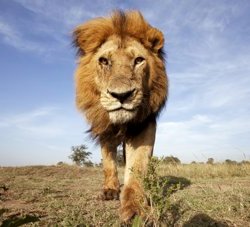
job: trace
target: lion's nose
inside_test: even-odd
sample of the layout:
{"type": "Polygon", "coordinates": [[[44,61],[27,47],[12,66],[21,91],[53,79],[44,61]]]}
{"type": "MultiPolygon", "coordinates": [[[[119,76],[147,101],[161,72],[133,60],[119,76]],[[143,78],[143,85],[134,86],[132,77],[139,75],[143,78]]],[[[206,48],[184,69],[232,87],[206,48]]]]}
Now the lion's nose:
{"type": "Polygon", "coordinates": [[[131,97],[135,90],[136,89],[133,89],[128,91],[122,92],[112,91],[108,90],[108,93],[113,97],[117,99],[122,103],[130,97],[131,97]]]}

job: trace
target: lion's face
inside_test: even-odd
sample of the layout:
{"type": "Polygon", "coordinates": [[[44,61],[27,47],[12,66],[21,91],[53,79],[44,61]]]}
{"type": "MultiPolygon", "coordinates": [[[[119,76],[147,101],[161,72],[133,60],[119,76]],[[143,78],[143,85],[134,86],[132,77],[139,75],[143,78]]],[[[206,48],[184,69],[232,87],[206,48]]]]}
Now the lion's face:
{"type": "Polygon", "coordinates": [[[100,91],[100,102],[103,107],[108,113],[111,122],[115,124],[128,122],[135,118],[142,103],[146,99],[145,93],[147,90],[148,61],[147,50],[137,41],[131,38],[127,38],[121,42],[121,39],[112,36],[107,42],[105,42],[97,52],[93,60],[96,62],[96,70],[95,81],[100,91]]]}

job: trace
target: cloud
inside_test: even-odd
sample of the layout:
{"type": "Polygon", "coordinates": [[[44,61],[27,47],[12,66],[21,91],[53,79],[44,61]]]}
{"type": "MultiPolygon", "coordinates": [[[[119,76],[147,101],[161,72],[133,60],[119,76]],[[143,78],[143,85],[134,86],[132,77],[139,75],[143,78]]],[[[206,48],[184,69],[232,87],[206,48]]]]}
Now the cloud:
{"type": "Polygon", "coordinates": [[[156,151],[156,155],[163,156],[175,155],[185,162],[198,161],[205,161],[211,156],[218,161],[222,161],[228,158],[232,158],[236,160],[242,160],[245,153],[249,159],[250,154],[249,151],[250,146],[248,142],[247,136],[250,132],[250,116],[241,117],[230,120],[211,115],[195,115],[188,120],[182,121],[160,122],[157,132],[155,152],[156,151]],[[241,136],[241,140],[237,139],[241,136]]]}
{"type": "MultiPolygon", "coordinates": [[[[1,137],[0,152],[1,159],[0,160],[0,165],[17,165],[54,164],[60,161],[64,161],[69,162],[68,158],[71,146],[82,144],[86,144],[92,151],[94,150],[93,146],[89,145],[89,141],[84,133],[88,128],[78,113],[74,112],[74,110],[70,111],[65,110],[65,108],[56,106],[49,106],[45,107],[42,107],[20,113],[12,113],[0,114],[0,133],[1,137]]],[[[95,157],[94,161],[99,161],[95,157]]]]}
{"type": "Polygon", "coordinates": [[[242,55],[241,57],[237,57],[233,60],[225,58],[216,63],[197,67],[181,72],[169,72],[170,82],[170,106],[168,106],[173,113],[179,110],[183,110],[190,113],[198,113],[205,110],[209,113],[223,109],[223,112],[217,114],[224,115],[231,112],[233,108],[236,117],[239,111],[245,110],[246,111],[250,109],[250,105],[248,101],[250,94],[249,85],[250,87],[250,79],[248,75],[250,70],[249,64],[246,64],[246,61],[250,60],[250,56],[246,55],[242,55]]]}
{"type": "Polygon", "coordinates": [[[75,26],[87,19],[89,19],[97,16],[101,16],[104,10],[108,8],[112,9],[112,1],[107,2],[103,3],[102,1],[98,1],[97,3],[93,4],[81,1],[73,1],[75,2],[67,1],[62,1],[54,0],[56,1],[43,0],[39,1],[25,0],[14,0],[28,10],[49,21],[58,23],[62,26],[67,29],[71,29],[75,26]],[[105,7],[96,7],[101,5],[105,7]]]}
{"type": "Polygon", "coordinates": [[[56,56],[56,59],[63,59],[67,58],[69,51],[74,52],[71,48],[71,34],[75,26],[90,18],[98,16],[102,14],[104,8],[108,7],[110,3],[104,3],[105,7],[96,7],[96,3],[91,7],[90,5],[81,1],[75,1],[74,3],[66,1],[51,1],[43,0],[39,1],[21,0],[15,0],[15,4],[22,7],[22,10],[16,11],[15,10],[11,11],[6,7],[6,12],[7,16],[4,18],[0,16],[0,32],[3,36],[2,41],[7,44],[21,51],[30,52],[36,55],[39,55],[51,59],[56,56]],[[17,18],[21,17],[21,20],[17,20],[10,16],[11,14],[16,15],[17,18]]]}
{"type": "Polygon", "coordinates": [[[16,28],[5,22],[0,18],[0,34],[4,35],[2,37],[3,41],[9,45],[18,49],[22,51],[29,51],[41,54],[42,53],[44,53],[50,49],[47,47],[45,48],[41,43],[27,39],[24,38],[22,33],[16,28]]]}
{"type": "Polygon", "coordinates": [[[15,114],[10,114],[7,116],[0,116],[0,121],[1,119],[2,124],[0,124],[0,128],[6,130],[15,131],[20,137],[31,138],[44,138],[42,139],[50,138],[48,139],[59,137],[66,136],[70,134],[73,136],[74,132],[69,133],[68,128],[75,126],[74,120],[71,121],[67,120],[67,114],[63,114],[61,108],[53,107],[45,107],[43,108],[39,108],[25,113],[15,114]]]}

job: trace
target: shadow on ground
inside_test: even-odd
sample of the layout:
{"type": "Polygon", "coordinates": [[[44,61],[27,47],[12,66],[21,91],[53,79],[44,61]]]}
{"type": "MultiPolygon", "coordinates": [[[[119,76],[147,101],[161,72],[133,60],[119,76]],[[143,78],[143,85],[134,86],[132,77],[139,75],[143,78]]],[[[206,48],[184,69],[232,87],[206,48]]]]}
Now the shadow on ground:
{"type": "MultiPolygon", "coordinates": [[[[168,196],[178,191],[178,190],[182,190],[191,185],[191,181],[188,179],[183,177],[169,176],[164,176],[160,178],[160,183],[164,188],[163,192],[163,196],[168,196]]],[[[212,218],[208,215],[203,213],[199,213],[195,215],[189,220],[182,225],[184,227],[228,227],[229,225],[224,221],[219,221],[212,218]]],[[[169,207],[167,214],[166,212],[166,217],[163,218],[163,224],[167,224],[167,226],[176,226],[181,218],[184,214],[190,208],[183,206],[184,202],[184,201],[180,200],[170,205],[172,206],[169,207]]]]}
{"type": "MultiPolygon", "coordinates": [[[[161,213],[159,217],[159,222],[160,226],[176,226],[176,225],[181,218],[188,209],[187,207],[183,206],[184,202],[180,200],[174,202],[174,203],[169,201],[172,199],[169,198],[171,195],[179,190],[182,190],[190,185],[191,185],[191,181],[186,178],[173,176],[167,175],[169,176],[163,176],[158,179],[160,184],[156,187],[162,188],[162,195],[154,200],[157,204],[158,203],[157,201],[165,201],[165,202],[164,206],[161,202],[159,202],[159,204],[155,206],[157,207],[159,213],[161,213]]],[[[149,222],[145,225],[147,226],[156,226],[149,222]]]]}
{"type": "Polygon", "coordinates": [[[160,184],[164,186],[163,195],[165,196],[169,193],[167,192],[171,192],[171,194],[179,190],[181,190],[191,185],[191,181],[188,179],[183,177],[169,176],[163,176],[161,177],[160,178],[160,184]]]}
{"type": "Polygon", "coordinates": [[[1,227],[10,227],[14,226],[12,227],[20,226],[25,224],[32,223],[36,222],[40,220],[40,218],[34,215],[32,215],[28,214],[24,216],[14,215],[13,215],[9,217],[5,220],[2,223],[1,227]]]}
{"type": "Polygon", "coordinates": [[[224,221],[218,221],[212,218],[206,214],[202,213],[199,213],[192,217],[190,220],[183,224],[183,227],[216,227],[228,227],[229,225],[224,221]]]}
{"type": "Polygon", "coordinates": [[[183,189],[188,186],[191,185],[191,181],[188,179],[183,177],[179,177],[173,176],[169,175],[171,176],[164,176],[159,179],[162,181],[167,181],[167,186],[180,185],[180,188],[178,189],[183,189]]]}

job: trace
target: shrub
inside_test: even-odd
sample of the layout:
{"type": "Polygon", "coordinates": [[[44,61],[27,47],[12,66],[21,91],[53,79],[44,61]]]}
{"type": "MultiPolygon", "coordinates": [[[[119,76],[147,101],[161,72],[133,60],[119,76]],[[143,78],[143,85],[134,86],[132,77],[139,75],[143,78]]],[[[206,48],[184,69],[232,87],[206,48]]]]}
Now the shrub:
{"type": "Polygon", "coordinates": [[[238,164],[236,163],[238,162],[228,159],[226,159],[225,162],[225,164],[234,165],[238,164]]]}
{"type": "Polygon", "coordinates": [[[158,226],[159,223],[166,224],[167,226],[171,225],[173,218],[173,209],[176,209],[175,205],[171,203],[170,196],[173,192],[175,192],[181,188],[179,182],[173,184],[169,182],[169,178],[160,176],[157,171],[159,166],[163,161],[153,157],[150,161],[148,165],[148,170],[145,175],[139,174],[137,172],[137,176],[142,183],[147,200],[149,206],[145,207],[145,201],[141,201],[142,209],[145,209],[144,214],[148,215],[142,219],[141,217],[136,217],[133,222],[133,226],[142,226],[146,225],[153,226],[158,226]]]}
{"type": "Polygon", "coordinates": [[[167,156],[162,158],[162,162],[166,164],[176,164],[174,165],[178,164],[181,164],[181,162],[177,157],[171,156],[167,156]]]}
{"type": "Polygon", "coordinates": [[[80,145],[78,146],[72,146],[71,151],[72,149],[72,153],[69,157],[75,164],[79,166],[84,165],[90,165],[91,162],[93,166],[93,163],[89,160],[89,156],[93,153],[87,151],[88,147],[84,145],[80,145]]]}
{"type": "Polygon", "coordinates": [[[208,158],[207,162],[205,163],[210,164],[214,164],[214,159],[212,158],[208,158]]]}

